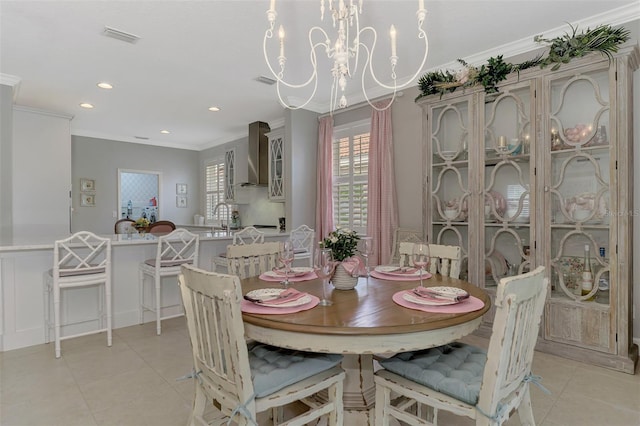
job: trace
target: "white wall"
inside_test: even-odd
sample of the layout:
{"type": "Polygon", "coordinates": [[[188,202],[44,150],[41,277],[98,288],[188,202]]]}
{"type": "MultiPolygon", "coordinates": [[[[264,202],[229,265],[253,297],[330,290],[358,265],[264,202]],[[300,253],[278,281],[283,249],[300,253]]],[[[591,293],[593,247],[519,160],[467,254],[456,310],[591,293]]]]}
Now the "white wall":
{"type": "Polygon", "coordinates": [[[14,235],[26,236],[37,235],[64,235],[70,232],[70,210],[71,168],[70,117],[16,106],[13,113],[13,192],[12,202],[14,235]]]}

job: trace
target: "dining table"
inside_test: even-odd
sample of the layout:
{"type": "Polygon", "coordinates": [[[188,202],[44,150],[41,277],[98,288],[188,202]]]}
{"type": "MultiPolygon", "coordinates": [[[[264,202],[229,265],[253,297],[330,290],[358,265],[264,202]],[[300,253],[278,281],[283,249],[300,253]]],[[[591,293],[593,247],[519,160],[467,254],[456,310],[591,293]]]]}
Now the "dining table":
{"type": "MultiPolygon", "coordinates": [[[[374,357],[389,355],[400,352],[424,349],[449,343],[471,333],[479,327],[483,316],[490,308],[491,302],[487,292],[464,280],[436,274],[424,280],[424,287],[444,286],[464,289],[476,302],[476,309],[468,312],[426,312],[419,306],[415,309],[401,306],[399,296],[403,291],[413,289],[420,285],[420,281],[415,279],[401,280],[389,279],[382,275],[359,278],[356,287],[351,290],[338,290],[325,282],[324,287],[327,298],[333,302],[330,306],[314,305],[310,308],[291,313],[278,313],[276,308],[271,313],[259,313],[260,309],[252,309],[251,302],[243,300],[243,319],[246,337],[270,345],[297,350],[324,353],[338,353],[344,356],[342,366],[346,373],[343,397],[346,424],[355,425],[373,424],[375,395],[374,372],[374,357]]],[[[310,279],[291,283],[292,287],[319,299],[323,298],[323,281],[314,276],[310,279]]],[[[257,290],[282,287],[278,282],[265,281],[259,277],[251,277],[241,280],[243,294],[257,290]]]]}

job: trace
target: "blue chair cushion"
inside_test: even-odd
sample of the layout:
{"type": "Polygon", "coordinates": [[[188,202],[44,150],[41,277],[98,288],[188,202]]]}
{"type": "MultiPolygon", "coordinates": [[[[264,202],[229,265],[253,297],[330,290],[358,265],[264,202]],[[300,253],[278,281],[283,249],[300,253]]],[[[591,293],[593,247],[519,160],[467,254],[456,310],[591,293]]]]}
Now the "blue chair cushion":
{"type": "Polygon", "coordinates": [[[400,376],[467,403],[476,406],[478,399],[487,357],[485,351],[473,346],[455,342],[447,345],[420,351],[408,352],[401,353],[379,362],[384,368],[400,376]]]}
{"type": "Polygon", "coordinates": [[[249,345],[249,363],[256,397],[263,397],[271,394],[287,386],[303,380],[316,374],[334,367],[340,363],[343,357],[336,354],[324,354],[290,350],[266,345],[259,343],[249,345]]]}

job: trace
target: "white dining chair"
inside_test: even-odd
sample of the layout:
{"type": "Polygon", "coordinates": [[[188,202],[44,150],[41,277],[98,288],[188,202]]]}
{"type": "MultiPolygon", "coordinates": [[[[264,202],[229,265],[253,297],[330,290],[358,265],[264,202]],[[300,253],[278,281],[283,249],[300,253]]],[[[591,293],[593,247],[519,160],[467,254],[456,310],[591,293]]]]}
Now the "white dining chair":
{"type": "Polygon", "coordinates": [[[192,264],[197,266],[198,262],[199,242],[199,235],[192,233],[185,229],[179,228],[168,234],[158,237],[156,256],[139,264],[139,323],[144,324],[144,311],[154,312],[156,323],[157,334],[161,335],[161,320],[182,316],[182,304],[162,306],[161,278],[170,277],[177,277],[180,273],[180,266],[184,264],[192,264]],[[145,280],[147,276],[151,278],[154,286],[150,286],[150,294],[153,298],[153,302],[145,303],[145,280]],[[180,308],[180,313],[162,315],[162,311],[174,307],[180,308]]]}
{"type": "Polygon", "coordinates": [[[443,410],[475,420],[476,425],[500,425],[508,419],[512,410],[517,409],[522,424],[534,425],[529,385],[530,381],[538,384],[539,378],[532,375],[531,365],[548,287],[548,279],[544,277],[545,267],[539,267],[533,271],[520,275],[501,279],[497,288],[495,300],[496,310],[488,352],[467,344],[455,343],[420,351],[400,353],[379,362],[383,368],[375,373],[376,396],[375,409],[375,425],[389,425],[390,417],[411,425],[438,425],[438,410],[443,410]],[[432,410],[422,410],[418,405],[428,406],[432,410]]]}
{"type": "Polygon", "coordinates": [[[423,241],[422,232],[418,230],[406,228],[395,228],[394,233],[392,251],[390,263],[393,264],[397,264],[399,261],[399,249],[400,243],[405,242],[419,243],[423,241]]]}
{"type": "MultiPolygon", "coordinates": [[[[240,245],[258,243],[263,243],[265,233],[252,226],[250,226],[233,233],[232,245],[240,245]]],[[[226,253],[223,253],[213,258],[213,271],[224,272],[228,272],[227,265],[226,253]]]]}
{"type": "Polygon", "coordinates": [[[56,358],[61,357],[61,341],[76,337],[103,332],[107,333],[107,346],[112,346],[111,244],[111,239],[100,237],[90,232],[84,231],[73,234],[68,238],[54,241],[53,268],[44,273],[44,298],[45,342],[50,342],[50,329],[54,328],[55,354],[56,358]],[[71,316],[69,309],[64,307],[63,290],[65,294],[71,290],[93,286],[98,287],[97,298],[99,328],[89,331],[78,332],[62,336],[61,331],[62,327],[97,321],[93,319],[75,321],[62,321],[63,312],[71,316]],[[53,319],[50,318],[53,310],[53,319]]]}
{"type": "Polygon", "coordinates": [[[217,406],[224,417],[216,420],[221,424],[258,425],[257,413],[270,410],[274,425],[300,425],[309,424],[325,417],[331,426],[343,425],[343,382],[346,375],[340,366],[342,355],[314,353],[284,349],[255,342],[246,343],[241,307],[243,297],[239,277],[200,270],[191,266],[183,266],[179,280],[193,355],[194,369],[194,402],[188,424],[192,426],[206,424],[203,417],[207,409],[211,410],[211,405],[217,406]],[[305,405],[307,410],[284,422],[282,407],[297,401],[305,405]]]}
{"type": "Polygon", "coordinates": [[[315,240],[315,231],[306,225],[303,224],[296,228],[290,232],[290,240],[292,241],[294,252],[294,261],[306,259],[309,267],[313,267],[313,255],[315,240]]]}
{"type": "Polygon", "coordinates": [[[238,276],[242,278],[257,276],[274,268],[278,265],[280,246],[280,242],[269,242],[265,243],[259,243],[239,245],[229,245],[227,248],[227,265],[229,274],[238,276]]]}
{"type": "MultiPolygon", "coordinates": [[[[461,256],[462,254],[460,246],[454,246],[434,244],[429,244],[430,262],[428,270],[432,275],[438,273],[444,276],[448,276],[454,278],[459,278],[461,270],[461,256]]],[[[413,264],[411,259],[415,243],[409,242],[402,242],[399,246],[399,262],[400,266],[408,266],[413,264]]]]}

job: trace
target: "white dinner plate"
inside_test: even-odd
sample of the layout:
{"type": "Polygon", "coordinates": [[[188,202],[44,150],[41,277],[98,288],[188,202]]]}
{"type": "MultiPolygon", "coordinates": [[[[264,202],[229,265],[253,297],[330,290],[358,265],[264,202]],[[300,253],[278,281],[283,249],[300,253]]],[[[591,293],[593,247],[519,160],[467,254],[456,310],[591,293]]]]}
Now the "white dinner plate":
{"type": "Polygon", "coordinates": [[[453,305],[461,302],[451,300],[439,299],[431,299],[418,296],[414,294],[410,291],[403,293],[403,298],[407,301],[414,303],[423,305],[438,306],[453,305]]]}
{"type": "MultiPolygon", "coordinates": [[[[289,278],[303,276],[313,272],[313,268],[307,267],[291,267],[288,276],[289,278]]],[[[283,270],[279,269],[278,271],[265,271],[264,275],[275,278],[280,278],[284,279],[285,275],[283,270]]]]}
{"type": "Polygon", "coordinates": [[[285,308],[298,306],[306,304],[312,301],[310,295],[306,294],[304,296],[292,301],[283,303],[273,304],[268,302],[274,300],[286,289],[274,288],[265,288],[263,289],[258,289],[248,292],[247,296],[254,299],[263,301],[258,304],[264,306],[278,308],[285,308]]]}
{"type": "MultiPolygon", "coordinates": [[[[415,272],[403,272],[399,266],[387,265],[380,265],[376,266],[374,270],[379,273],[394,276],[411,277],[415,277],[420,278],[420,270],[416,270],[415,272]]],[[[423,271],[423,277],[426,277],[428,273],[427,271],[423,271]]]]}

